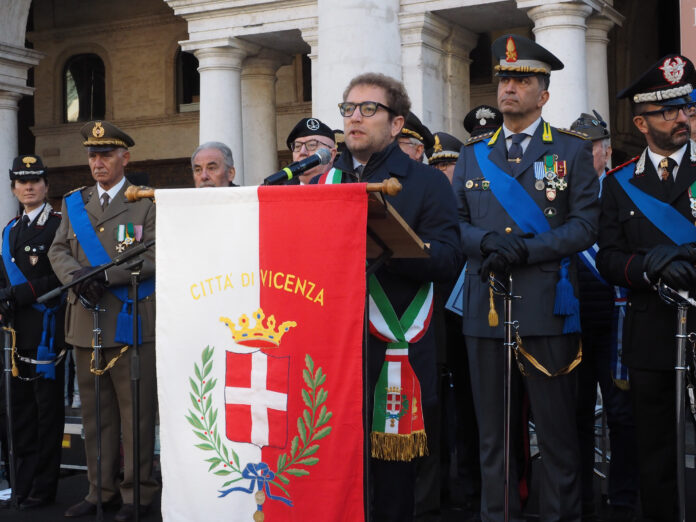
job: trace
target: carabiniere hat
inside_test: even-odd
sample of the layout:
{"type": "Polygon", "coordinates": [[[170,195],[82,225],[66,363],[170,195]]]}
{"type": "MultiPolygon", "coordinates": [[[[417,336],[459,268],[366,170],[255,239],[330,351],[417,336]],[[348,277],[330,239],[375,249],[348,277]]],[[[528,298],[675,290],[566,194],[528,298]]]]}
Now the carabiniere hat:
{"type": "Polygon", "coordinates": [[[694,89],[695,77],[694,65],[687,57],[676,54],[671,54],[663,57],[654,64],[635,81],[616,96],[620,99],[627,98],[635,104],[642,103],[650,103],[658,105],[683,105],[692,102],[690,95],[694,89]]]}
{"type": "Polygon", "coordinates": [[[549,74],[553,70],[559,70],[564,68],[564,64],[559,59],[546,49],[530,39],[517,35],[508,34],[500,37],[492,43],[492,53],[499,60],[499,64],[494,67],[498,77],[513,77],[532,76],[540,74],[549,74]]]}
{"type": "Polygon", "coordinates": [[[609,138],[610,134],[606,123],[596,110],[593,110],[594,116],[583,112],[571,125],[571,130],[585,134],[592,141],[609,138]]]}
{"type": "Polygon", "coordinates": [[[327,138],[332,141],[335,141],[334,131],[327,125],[316,118],[303,118],[297,123],[288,136],[286,143],[289,150],[292,143],[298,138],[309,136],[322,136],[327,138]]]}
{"type": "Polygon", "coordinates": [[[465,128],[471,137],[495,130],[503,124],[503,115],[497,108],[486,105],[480,105],[471,110],[466,116],[463,123],[465,128]]]}
{"type": "Polygon", "coordinates": [[[33,155],[23,155],[16,157],[13,161],[13,165],[9,172],[10,180],[34,180],[42,177],[46,178],[47,170],[39,156],[33,155]]]}
{"type": "Polygon", "coordinates": [[[83,145],[88,148],[88,152],[106,152],[121,147],[126,149],[135,145],[134,141],[130,136],[120,129],[107,121],[93,121],[84,125],[80,130],[80,132],[84,139],[83,145]]]}

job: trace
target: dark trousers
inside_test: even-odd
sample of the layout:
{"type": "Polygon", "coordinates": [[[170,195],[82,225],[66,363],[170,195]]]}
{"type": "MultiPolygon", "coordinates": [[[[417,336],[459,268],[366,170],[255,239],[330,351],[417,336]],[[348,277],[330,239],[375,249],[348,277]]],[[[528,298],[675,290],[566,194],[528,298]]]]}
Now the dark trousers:
{"type": "MultiPolygon", "coordinates": [[[[23,381],[14,377],[11,382],[13,426],[13,435],[16,469],[16,496],[20,502],[28,497],[51,501],[55,499],[59,478],[64,420],[63,386],[64,382],[64,365],[62,361],[55,369],[55,379],[46,379],[42,377],[32,381],[23,381]]],[[[20,376],[29,377],[34,375],[33,366],[19,363],[20,376]]]]}
{"type": "MultiPolygon", "coordinates": [[[[579,456],[575,410],[577,395],[577,377],[575,372],[552,378],[545,377],[525,362],[525,368],[529,376],[521,378],[513,359],[513,418],[520,419],[521,383],[526,386],[535,422],[537,439],[541,455],[540,520],[581,520],[579,456]]],[[[481,517],[483,521],[504,519],[504,371],[505,351],[502,340],[466,337],[466,343],[469,355],[473,394],[479,428],[482,485],[481,502],[481,517]]],[[[577,338],[573,336],[533,337],[524,339],[525,349],[534,356],[552,373],[572,361],[577,350],[577,338]]],[[[518,485],[517,454],[512,454],[510,460],[510,488],[509,503],[511,520],[523,520],[518,485]]],[[[511,451],[517,451],[512,443],[511,451]]]]}
{"type": "Polygon", "coordinates": [[[579,385],[577,418],[581,457],[582,475],[582,495],[583,509],[591,512],[590,508],[594,502],[594,489],[593,485],[595,454],[595,406],[597,398],[597,384],[599,384],[602,395],[602,402],[608,423],[611,458],[609,468],[608,498],[612,506],[636,507],[638,488],[638,471],[635,426],[631,393],[620,389],[613,383],[611,375],[610,343],[611,327],[603,335],[583,335],[583,360],[578,369],[579,385]]]}
{"type": "Polygon", "coordinates": [[[676,465],[676,379],[674,371],[650,371],[630,369],[629,373],[633,398],[637,433],[638,457],[640,476],[640,496],[643,517],[649,520],[671,522],[678,519],[676,465]]]}

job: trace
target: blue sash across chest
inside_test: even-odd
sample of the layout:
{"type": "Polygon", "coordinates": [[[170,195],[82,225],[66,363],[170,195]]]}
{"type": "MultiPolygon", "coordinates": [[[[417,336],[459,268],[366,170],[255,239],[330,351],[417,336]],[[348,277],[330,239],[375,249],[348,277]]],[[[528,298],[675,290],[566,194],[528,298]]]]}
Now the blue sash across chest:
{"type": "MultiPolygon", "coordinates": [[[[540,234],[549,231],[551,228],[542,210],[519,182],[491,161],[488,157],[490,149],[487,142],[481,141],[473,145],[476,159],[480,170],[490,182],[490,190],[509,216],[526,233],[540,234]]],[[[568,278],[568,271],[570,264],[570,258],[564,258],[560,261],[559,280],[556,286],[556,292],[554,306],[554,315],[565,316],[563,333],[574,333],[580,331],[579,312],[579,304],[577,299],[574,295],[572,286],[568,278]]]]}
{"type": "Polygon", "coordinates": [[[623,190],[648,220],[666,236],[677,245],[696,242],[696,228],[689,220],[670,204],[662,201],[644,192],[632,184],[629,180],[633,177],[635,170],[635,163],[631,163],[616,171],[613,175],[623,190]]]}
{"type": "MultiPolygon", "coordinates": [[[[56,324],[56,320],[55,316],[64,301],[65,295],[61,295],[61,303],[53,307],[49,307],[41,303],[33,303],[31,307],[42,313],[42,333],[41,340],[37,349],[37,359],[42,360],[46,360],[55,357],[54,347],[56,324]]],[[[15,263],[10,248],[10,230],[19,218],[16,218],[7,225],[3,231],[2,260],[11,286],[16,286],[29,282],[24,274],[15,263]]],[[[54,363],[38,364],[36,370],[37,374],[41,374],[45,377],[51,379],[55,379],[55,374],[54,363]]]]}
{"type": "MultiPolygon", "coordinates": [[[[95,232],[84,205],[81,192],[77,191],[66,197],[66,205],[68,216],[74,232],[89,262],[93,266],[109,263],[111,259],[95,232]]],[[[129,305],[132,305],[132,300],[128,298],[128,285],[123,285],[109,286],[108,290],[124,304],[119,314],[117,322],[115,342],[127,344],[132,344],[133,339],[131,325],[132,317],[129,311],[129,305]]],[[[155,278],[149,278],[142,281],[139,288],[139,300],[146,298],[155,291],[155,278]]],[[[138,327],[139,335],[139,342],[142,342],[142,329],[138,327]]]]}

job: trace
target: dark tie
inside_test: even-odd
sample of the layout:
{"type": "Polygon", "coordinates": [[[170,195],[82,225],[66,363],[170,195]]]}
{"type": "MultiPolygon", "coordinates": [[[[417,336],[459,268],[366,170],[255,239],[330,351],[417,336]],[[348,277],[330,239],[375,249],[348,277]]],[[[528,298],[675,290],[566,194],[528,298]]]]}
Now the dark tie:
{"type": "Polygon", "coordinates": [[[25,231],[29,226],[30,220],[28,215],[24,214],[21,219],[20,232],[25,231]]]}
{"type": "Polygon", "coordinates": [[[664,158],[660,161],[659,166],[659,172],[661,179],[661,183],[663,187],[665,195],[668,197],[674,184],[674,177],[672,173],[677,164],[673,158],[669,157],[670,158],[664,158]]]}
{"type": "Polygon", "coordinates": [[[364,165],[360,164],[355,169],[355,173],[358,179],[359,180],[360,180],[364,169],[364,165]]]}
{"type": "Polygon", "coordinates": [[[102,211],[105,211],[109,204],[109,200],[110,200],[109,194],[105,192],[105,193],[102,194],[102,206],[101,204],[102,211]]]}
{"type": "Polygon", "coordinates": [[[523,154],[521,143],[528,135],[524,133],[520,133],[518,134],[513,134],[511,137],[511,144],[508,151],[508,161],[516,164],[520,164],[523,154]]]}

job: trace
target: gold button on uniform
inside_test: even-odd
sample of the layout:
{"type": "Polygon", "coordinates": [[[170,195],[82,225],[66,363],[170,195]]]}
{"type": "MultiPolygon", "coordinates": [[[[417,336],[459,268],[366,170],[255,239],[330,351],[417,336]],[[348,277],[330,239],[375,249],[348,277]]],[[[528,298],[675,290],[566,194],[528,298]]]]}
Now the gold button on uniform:
{"type": "Polygon", "coordinates": [[[635,213],[632,209],[630,212],[631,217],[632,215],[633,217],[635,213]]]}
{"type": "Polygon", "coordinates": [[[99,232],[103,232],[104,231],[104,227],[100,227],[99,232]]]}
{"type": "Polygon", "coordinates": [[[505,233],[508,234],[510,234],[512,232],[512,228],[510,227],[506,227],[505,229],[505,233]]]}

